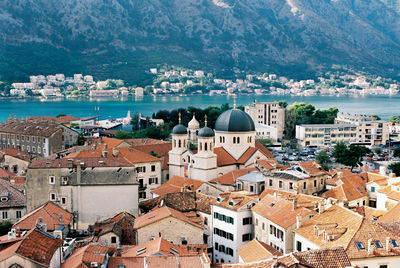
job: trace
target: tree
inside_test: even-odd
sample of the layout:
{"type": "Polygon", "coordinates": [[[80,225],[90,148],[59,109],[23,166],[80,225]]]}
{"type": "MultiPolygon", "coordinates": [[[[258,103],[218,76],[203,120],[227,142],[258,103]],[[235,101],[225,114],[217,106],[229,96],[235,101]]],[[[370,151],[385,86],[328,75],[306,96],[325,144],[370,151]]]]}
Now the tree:
{"type": "Polygon", "coordinates": [[[381,120],[381,117],[377,115],[374,114],[370,116],[376,120],[381,120]]]}
{"type": "Polygon", "coordinates": [[[0,236],[7,234],[11,229],[11,228],[13,224],[8,220],[0,222],[0,236]]]}
{"type": "Polygon", "coordinates": [[[352,169],[357,166],[362,165],[362,158],[371,151],[371,150],[364,146],[354,145],[353,144],[348,147],[343,143],[337,143],[334,148],[333,155],[336,159],[336,162],[343,164],[344,165],[352,167],[350,168],[352,169]]]}
{"type": "Polygon", "coordinates": [[[55,117],[58,118],[62,117],[67,115],[66,114],[59,114],[55,117]]]}
{"type": "MultiPolygon", "coordinates": [[[[380,154],[382,153],[382,149],[378,147],[378,148],[375,149],[375,153],[379,155],[380,154]]],[[[399,152],[400,154],[400,151],[399,152]]]]}
{"type": "Polygon", "coordinates": [[[400,162],[395,162],[397,163],[393,163],[388,166],[388,168],[392,170],[392,172],[396,174],[396,176],[400,176],[400,162]]]}
{"type": "Polygon", "coordinates": [[[390,122],[395,123],[396,123],[400,122],[400,115],[393,115],[392,117],[391,115],[390,122]]]}
{"type": "Polygon", "coordinates": [[[289,111],[291,114],[296,123],[296,125],[301,124],[305,124],[309,122],[311,117],[314,113],[315,109],[315,107],[309,103],[298,103],[296,102],[289,107],[289,111]]]}
{"type": "Polygon", "coordinates": [[[400,157],[400,147],[398,147],[394,150],[393,155],[395,157],[400,157]]]}
{"type": "Polygon", "coordinates": [[[327,164],[331,163],[331,160],[329,156],[325,150],[322,150],[317,154],[316,159],[321,166],[326,170],[328,170],[329,169],[327,164]]]}
{"type": "Polygon", "coordinates": [[[279,106],[282,108],[286,108],[288,105],[287,101],[283,100],[279,101],[278,102],[279,106]]]}

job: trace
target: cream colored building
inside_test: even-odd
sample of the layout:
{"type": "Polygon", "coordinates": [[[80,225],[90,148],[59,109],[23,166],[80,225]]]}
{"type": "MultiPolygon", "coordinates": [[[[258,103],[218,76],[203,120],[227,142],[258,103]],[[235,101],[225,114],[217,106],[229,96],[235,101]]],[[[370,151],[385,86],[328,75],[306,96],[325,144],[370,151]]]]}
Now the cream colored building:
{"type": "Polygon", "coordinates": [[[246,106],[245,108],[245,112],[248,113],[253,120],[257,124],[262,124],[273,127],[277,129],[278,138],[281,139],[283,136],[285,128],[285,114],[286,108],[280,107],[278,102],[261,102],[259,103],[255,101],[254,103],[246,106]]]}
{"type": "Polygon", "coordinates": [[[333,146],[339,142],[343,142],[349,144],[358,142],[357,135],[357,126],[350,124],[312,124],[308,125],[296,125],[296,139],[298,140],[298,144],[302,146],[322,147],[326,147],[333,146]]]}

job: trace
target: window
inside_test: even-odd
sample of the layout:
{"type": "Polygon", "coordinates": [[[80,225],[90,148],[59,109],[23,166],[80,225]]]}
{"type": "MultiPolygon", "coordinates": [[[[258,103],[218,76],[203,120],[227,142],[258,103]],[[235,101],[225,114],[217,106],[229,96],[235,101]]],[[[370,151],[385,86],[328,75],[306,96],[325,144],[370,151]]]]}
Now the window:
{"type": "Polygon", "coordinates": [[[66,199],[67,198],[63,197],[61,199],[61,204],[64,205],[66,204],[66,199]]]}
{"type": "Polygon", "coordinates": [[[50,199],[51,201],[55,201],[56,199],[56,194],[54,193],[50,193],[50,199]]]}
{"type": "Polygon", "coordinates": [[[49,176],[49,184],[55,184],[55,176],[49,176]]]}
{"type": "Polygon", "coordinates": [[[307,187],[307,183],[305,181],[303,184],[303,189],[306,189],[307,187]]]}
{"type": "Polygon", "coordinates": [[[246,218],[243,218],[243,225],[253,224],[252,223],[252,218],[250,217],[246,218]]]}
{"type": "Polygon", "coordinates": [[[355,242],[356,246],[358,250],[364,250],[365,248],[362,243],[363,242],[355,242]]]}
{"type": "Polygon", "coordinates": [[[3,221],[4,219],[8,219],[8,212],[7,211],[3,211],[2,213],[2,217],[3,221]]]}
{"type": "Polygon", "coordinates": [[[152,165],[151,167],[151,171],[154,172],[156,169],[155,165],[152,165]]]}
{"type": "Polygon", "coordinates": [[[217,246],[219,245],[216,241],[215,244],[215,248],[217,251],[219,247],[217,246]]]}
{"type": "Polygon", "coordinates": [[[283,188],[283,181],[279,181],[279,188],[283,188]]]}
{"type": "Polygon", "coordinates": [[[236,144],[236,137],[233,137],[233,143],[236,144]]]}
{"type": "Polygon", "coordinates": [[[379,240],[376,240],[374,243],[377,248],[383,248],[383,247],[379,240]]]}
{"type": "Polygon", "coordinates": [[[248,234],[243,234],[242,237],[242,242],[248,241],[252,240],[252,234],[250,233],[246,233],[248,234]]]}
{"type": "Polygon", "coordinates": [[[262,226],[262,230],[265,230],[265,223],[263,221],[262,226]]]}
{"type": "Polygon", "coordinates": [[[232,249],[228,247],[226,249],[226,254],[231,255],[229,256],[233,256],[233,249],[232,249]]]}
{"type": "Polygon", "coordinates": [[[293,189],[293,183],[291,182],[289,182],[289,189],[293,189]]]}
{"type": "Polygon", "coordinates": [[[254,190],[254,186],[251,185],[250,188],[250,192],[253,192],[254,190]]]}
{"type": "Polygon", "coordinates": [[[116,244],[117,242],[117,237],[116,236],[112,236],[111,238],[111,242],[112,244],[116,244]]]}
{"type": "Polygon", "coordinates": [[[399,246],[396,240],[394,240],[390,241],[392,242],[393,247],[399,247],[399,246]]]}
{"type": "Polygon", "coordinates": [[[313,183],[314,183],[314,187],[317,187],[317,180],[314,180],[313,183]]]}
{"type": "Polygon", "coordinates": [[[258,226],[258,219],[256,219],[256,226],[258,226]]]}
{"type": "Polygon", "coordinates": [[[375,192],[375,187],[371,187],[371,192],[375,192]]]}
{"type": "Polygon", "coordinates": [[[388,265],[380,265],[379,268],[388,268],[388,265]]]}
{"type": "Polygon", "coordinates": [[[240,137],[237,137],[237,143],[240,143],[240,137]]]}
{"type": "Polygon", "coordinates": [[[16,218],[19,219],[22,217],[22,211],[16,211],[16,218]]]}
{"type": "Polygon", "coordinates": [[[273,185],[273,180],[271,179],[269,179],[269,186],[272,187],[273,185]]]}
{"type": "Polygon", "coordinates": [[[146,197],[146,192],[145,191],[141,191],[140,193],[139,191],[139,198],[141,198],[145,199],[146,197]]]}
{"type": "Polygon", "coordinates": [[[302,251],[302,243],[299,241],[297,241],[296,246],[296,250],[298,251],[302,251]]]}
{"type": "Polygon", "coordinates": [[[223,245],[219,245],[219,250],[220,252],[224,252],[225,254],[225,246],[223,245]]]}

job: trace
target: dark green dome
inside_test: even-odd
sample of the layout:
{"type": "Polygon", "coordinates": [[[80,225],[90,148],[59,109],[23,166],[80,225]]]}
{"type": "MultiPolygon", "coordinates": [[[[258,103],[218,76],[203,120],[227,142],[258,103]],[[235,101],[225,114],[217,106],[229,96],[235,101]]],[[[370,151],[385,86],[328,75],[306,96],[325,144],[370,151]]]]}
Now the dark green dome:
{"type": "Polygon", "coordinates": [[[215,126],[215,131],[234,132],[246,132],[255,131],[255,126],[253,121],[250,116],[246,113],[238,109],[233,109],[226,111],[219,116],[216,121],[215,126]]]}
{"type": "Polygon", "coordinates": [[[210,128],[206,126],[202,128],[201,128],[198,133],[198,137],[214,137],[214,131],[210,128]]]}
{"type": "Polygon", "coordinates": [[[172,130],[172,134],[180,135],[185,134],[187,134],[187,128],[181,124],[179,124],[175,126],[172,130]]]}

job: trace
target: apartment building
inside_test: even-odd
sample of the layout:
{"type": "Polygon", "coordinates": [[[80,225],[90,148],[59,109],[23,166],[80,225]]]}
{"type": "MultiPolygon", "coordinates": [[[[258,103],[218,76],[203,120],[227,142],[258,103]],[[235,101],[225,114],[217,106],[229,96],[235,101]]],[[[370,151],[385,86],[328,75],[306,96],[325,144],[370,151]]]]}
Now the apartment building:
{"type": "Polygon", "coordinates": [[[259,103],[255,101],[253,102],[255,103],[245,106],[245,112],[250,115],[253,120],[255,124],[262,124],[273,127],[277,129],[277,133],[278,139],[282,139],[285,127],[285,108],[279,106],[279,102],[261,102],[259,103]]]}
{"type": "Polygon", "coordinates": [[[296,125],[296,138],[300,146],[322,147],[326,147],[333,146],[338,142],[351,143],[356,143],[358,140],[357,136],[358,132],[357,130],[357,126],[353,124],[306,124],[302,125],[296,125]]]}
{"type": "Polygon", "coordinates": [[[339,113],[335,121],[336,124],[355,124],[357,127],[357,142],[360,143],[373,146],[377,146],[383,144],[384,146],[389,138],[389,133],[390,123],[382,120],[378,120],[373,116],[357,114],[339,113]]]}
{"type": "Polygon", "coordinates": [[[213,231],[212,240],[214,243],[213,254],[214,262],[219,263],[234,263],[239,261],[238,249],[240,248],[253,239],[253,229],[251,208],[258,202],[259,198],[257,194],[251,194],[246,191],[240,191],[236,192],[227,192],[220,195],[212,205],[211,212],[213,216],[212,227],[213,225],[213,231]]]}

